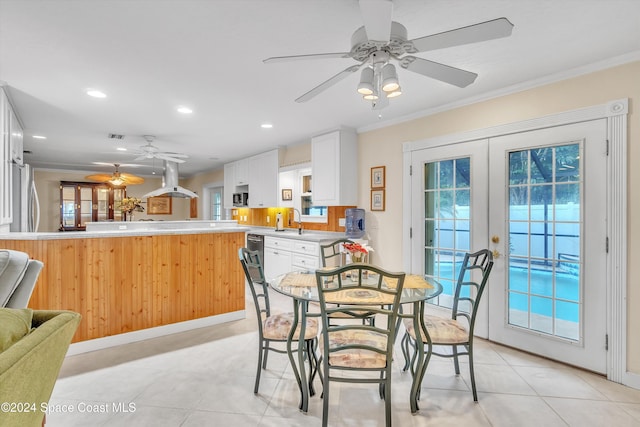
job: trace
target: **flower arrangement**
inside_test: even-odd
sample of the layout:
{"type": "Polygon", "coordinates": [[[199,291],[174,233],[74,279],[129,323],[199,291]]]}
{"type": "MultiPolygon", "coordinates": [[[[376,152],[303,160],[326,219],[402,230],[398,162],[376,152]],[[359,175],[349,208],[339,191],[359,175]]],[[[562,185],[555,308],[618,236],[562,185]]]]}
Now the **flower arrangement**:
{"type": "Polygon", "coordinates": [[[140,212],[144,212],[144,207],[141,205],[142,201],[141,199],[134,197],[128,197],[122,199],[119,203],[120,210],[124,213],[130,214],[135,211],[140,212]]]}
{"type": "Polygon", "coordinates": [[[373,252],[373,248],[365,244],[355,243],[343,243],[343,246],[346,251],[350,253],[352,260],[356,262],[360,262],[365,254],[368,254],[369,252],[373,252]]]}

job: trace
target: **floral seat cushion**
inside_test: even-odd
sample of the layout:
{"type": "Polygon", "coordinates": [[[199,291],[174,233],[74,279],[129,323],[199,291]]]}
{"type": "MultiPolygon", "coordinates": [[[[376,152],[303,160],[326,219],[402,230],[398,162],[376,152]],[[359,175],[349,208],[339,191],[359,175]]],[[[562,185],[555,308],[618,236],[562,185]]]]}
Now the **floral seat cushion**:
{"type": "MultiPolygon", "coordinates": [[[[384,368],[387,362],[386,353],[385,355],[387,338],[384,334],[368,331],[358,331],[350,330],[348,331],[335,331],[329,333],[329,345],[331,349],[339,348],[347,344],[361,344],[371,346],[380,349],[384,353],[378,353],[370,350],[362,349],[345,349],[330,353],[329,362],[330,366],[353,368],[384,368]]],[[[323,348],[324,342],[324,336],[320,335],[319,348],[323,348]]]]}
{"type": "MultiPolygon", "coordinates": [[[[263,323],[263,334],[265,339],[273,340],[286,341],[287,339],[293,323],[293,313],[289,312],[290,313],[275,314],[265,319],[263,323]]],[[[306,322],[305,339],[312,339],[318,335],[318,323],[316,319],[307,319],[306,322]]],[[[299,338],[301,325],[298,325],[294,335],[293,340],[297,341],[299,338]]]]}
{"type": "MultiPolygon", "coordinates": [[[[455,344],[468,342],[469,338],[469,333],[467,329],[456,320],[450,318],[446,318],[430,315],[425,315],[424,318],[425,325],[430,336],[433,344],[455,344]]],[[[407,331],[414,340],[415,338],[414,324],[412,319],[405,319],[404,324],[407,331]]],[[[422,333],[421,332],[422,343],[426,341],[422,333]]]]}

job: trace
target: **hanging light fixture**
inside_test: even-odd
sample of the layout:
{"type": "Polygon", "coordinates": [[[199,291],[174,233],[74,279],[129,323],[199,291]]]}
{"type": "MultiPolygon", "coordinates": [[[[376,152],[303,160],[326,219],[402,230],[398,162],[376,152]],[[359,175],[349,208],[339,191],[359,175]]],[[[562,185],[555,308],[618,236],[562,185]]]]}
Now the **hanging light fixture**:
{"type": "Polygon", "coordinates": [[[372,95],[374,92],[373,82],[374,80],[374,71],[372,67],[367,67],[362,70],[360,82],[357,90],[361,95],[368,96],[372,95]]]}
{"type": "MultiPolygon", "coordinates": [[[[383,51],[379,51],[372,54],[371,59],[372,64],[362,70],[361,77],[357,90],[359,94],[363,95],[363,99],[367,101],[374,101],[374,109],[377,104],[375,101],[379,100],[383,95],[387,98],[393,98],[402,94],[395,66],[389,62],[389,54],[383,51]]],[[[381,106],[376,108],[383,108],[386,103],[381,106]]]]}
{"type": "Polygon", "coordinates": [[[382,91],[389,93],[399,89],[399,84],[397,75],[396,70],[393,64],[387,63],[382,69],[382,91]]]}

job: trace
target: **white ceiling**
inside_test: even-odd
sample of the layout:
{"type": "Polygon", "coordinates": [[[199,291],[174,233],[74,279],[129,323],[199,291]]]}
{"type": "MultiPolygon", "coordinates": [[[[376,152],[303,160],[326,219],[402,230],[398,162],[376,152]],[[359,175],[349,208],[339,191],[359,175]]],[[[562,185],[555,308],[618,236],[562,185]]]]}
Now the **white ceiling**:
{"type": "Polygon", "coordinates": [[[263,64],[265,57],[349,51],[351,35],[362,23],[357,0],[69,0],[0,0],[0,81],[4,81],[25,130],[26,161],[37,167],[73,170],[110,171],[108,166],[96,166],[92,162],[127,164],[122,171],[150,175],[155,164],[150,160],[133,162],[134,154],[115,151],[119,145],[134,150],[145,144],[142,134],[154,134],[158,148],[191,156],[179,167],[183,177],[220,167],[223,163],[282,146],[308,141],[311,136],[341,126],[362,129],[470,99],[477,99],[505,88],[608,60],[617,61],[640,58],[640,0],[394,0],[394,19],[405,26],[411,39],[506,16],[515,26],[511,37],[415,55],[480,74],[474,84],[462,89],[398,68],[403,94],[382,111],[374,111],[355,92],[360,73],[353,74],[303,105],[293,100],[356,61],[349,59],[329,59],[263,64]],[[107,93],[107,99],[93,99],[83,92],[91,86],[107,93]],[[185,117],[174,110],[179,105],[188,105],[195,113],[185,117]],[[121,142],[107,139],[109,132],[127,135],[121,142]],[[273,123],[272,130],[260,129],[263,122],[273,123]],[[46,135],[46,140],[32,139],[34,134],[46,135]]]}

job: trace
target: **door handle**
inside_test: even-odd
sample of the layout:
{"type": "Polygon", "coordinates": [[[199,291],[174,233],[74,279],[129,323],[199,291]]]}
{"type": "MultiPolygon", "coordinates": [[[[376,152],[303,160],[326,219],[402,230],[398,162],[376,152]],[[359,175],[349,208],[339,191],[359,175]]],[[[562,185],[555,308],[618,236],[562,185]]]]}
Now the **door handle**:
{"type": "Polygon", "coordinates": [[[492,254],[494,259],[496,259],[500,258],[501,254],[500,253],[497,249],[497,245],[500,241],[500,237],[498,235],[494,235],[491,237],[491,241],[495,246],[496,244],[496,248],[493,249],[492,254]]]}

